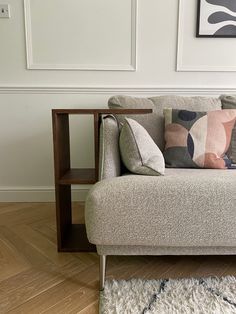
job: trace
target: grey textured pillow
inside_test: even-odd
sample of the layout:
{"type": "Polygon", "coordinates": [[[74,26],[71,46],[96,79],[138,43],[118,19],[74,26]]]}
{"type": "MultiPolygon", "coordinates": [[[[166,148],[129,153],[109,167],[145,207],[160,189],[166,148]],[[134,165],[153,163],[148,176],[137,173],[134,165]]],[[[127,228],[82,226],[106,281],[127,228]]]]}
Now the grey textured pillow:
{"type": "Polygon", "coordinates": [[[126,118],[123,126],[121,130],[119,142],[122,160],[127,169],[133,173],[145,175],[164,175],[165,165],[164,158],[160,150],[143,126],[142,126],[136,121],[132,119],[126,118]]]}
{"type": "MultiPolygon", "coordinates": [[[[221,95],[220,97],[222,104],[222,109],[236,109],[236,94],[235,96],[229,95],[221,95]]],[[[234,164],[236,164],[236,124],[232,132],[231,142],[230,147],[227,153],[227,156],[231,159],[234,164]]]]}

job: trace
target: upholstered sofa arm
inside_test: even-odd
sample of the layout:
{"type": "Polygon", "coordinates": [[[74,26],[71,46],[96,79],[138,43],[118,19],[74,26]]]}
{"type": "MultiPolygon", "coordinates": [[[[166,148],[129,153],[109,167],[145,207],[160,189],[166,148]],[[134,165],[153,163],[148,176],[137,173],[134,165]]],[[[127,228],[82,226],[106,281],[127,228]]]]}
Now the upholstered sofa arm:
{"type": "Polygon", "coordinates": [[[99,180],[102,180],[106,179],[120,176],[121,172],[121,165],[119,149],[119,125],[114,115],[103,115],[101,119],[100,131],[99,152],[99,180]]]}

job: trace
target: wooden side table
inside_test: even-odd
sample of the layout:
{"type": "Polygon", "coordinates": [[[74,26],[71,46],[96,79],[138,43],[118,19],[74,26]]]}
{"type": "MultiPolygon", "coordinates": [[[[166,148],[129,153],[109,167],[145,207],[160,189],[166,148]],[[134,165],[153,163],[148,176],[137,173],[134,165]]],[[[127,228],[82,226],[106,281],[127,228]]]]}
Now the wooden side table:
{"type": "Polygon", "coordinates": [[[90,244],[88,241],[84,224],[72,224],[71,201],[71,185],[76,184],[93,184],[98,181],[99,153],[99,122],[101,114],[121,114],[125,115],[134,114],[142,114],[151,113],[153,109],[53,109],[52,113],[53,133],[54,151],[55,190],[56,198],[56,210],[57,230],[58,252],[89,252],[96,251],[95,245],[90,244]],[[69,124],[69,115],[93,115],[94,119],[94,136],[95,168],[81,168],[77,169],[71,168],[70,155],[69,124]]]}

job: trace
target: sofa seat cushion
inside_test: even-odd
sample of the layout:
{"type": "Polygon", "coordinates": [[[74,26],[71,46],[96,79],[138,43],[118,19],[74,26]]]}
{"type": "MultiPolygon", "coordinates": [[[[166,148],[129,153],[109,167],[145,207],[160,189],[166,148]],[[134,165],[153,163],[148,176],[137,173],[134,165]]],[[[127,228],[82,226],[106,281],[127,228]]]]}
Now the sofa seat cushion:
{"type": "Polygon", "coordinates": [[[98,183],[91,189],[87,198],[85,212],[87,233],[90,241],[97,245],[127,245],[166,246],[236,246],[236,170],[196,169],[166,169],[166,176],[151,176],[130,175],[104,180],[98,183]]]}

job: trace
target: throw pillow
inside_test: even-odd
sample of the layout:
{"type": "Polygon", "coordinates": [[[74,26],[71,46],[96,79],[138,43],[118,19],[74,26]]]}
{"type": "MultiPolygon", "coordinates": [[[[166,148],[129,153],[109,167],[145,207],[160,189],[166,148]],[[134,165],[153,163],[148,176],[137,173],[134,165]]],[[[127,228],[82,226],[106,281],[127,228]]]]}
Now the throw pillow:
{"type": "MultiPolygon", "coordinates": [[[[227,153],[227,156],[232,160],[233,164],[236,164],[236,124],[235,124],[232,134],[231,141],[229,149],[227,153]]],[[[236,96],[224,95],[223,94],[220,98],[222,103],[222,108],[225,109],[236,109],[236,96]]]]}
{"type": "Polygon", "coordinates": [[[206,112],[199,112],[183,110],[169,109],[164,109],[165,123],[165,137],[166,145],[164,155],[167,166],[171,167],[204,168],[213,168],[222,169],[231,168],[231,162],[225,154],[229,147],[231,138],[232,130],[236,121],[236,110],[221,110],[206,112]]]}
{"type": "Polygon", "coordinates": [[[165,165],[164,158],[162,153],[143,126],[142,126],[136,121],[127,117],[121,130],[119,142],[121,155],[122,160],[127,169],[133,173],[145,175],[164,175],[165,165]]]}

